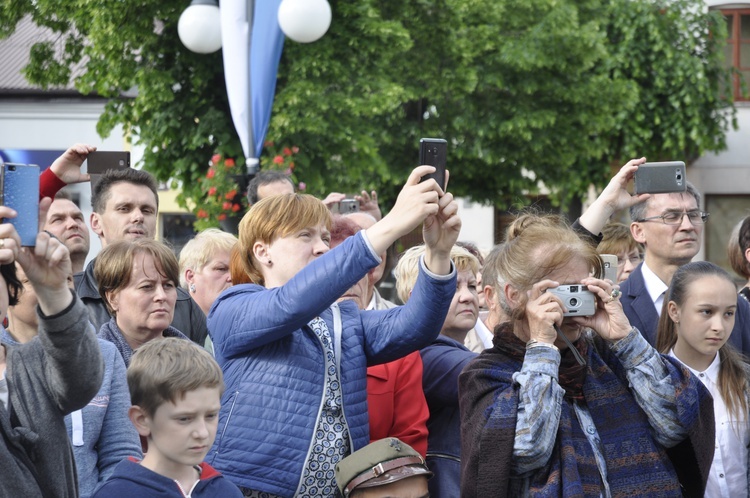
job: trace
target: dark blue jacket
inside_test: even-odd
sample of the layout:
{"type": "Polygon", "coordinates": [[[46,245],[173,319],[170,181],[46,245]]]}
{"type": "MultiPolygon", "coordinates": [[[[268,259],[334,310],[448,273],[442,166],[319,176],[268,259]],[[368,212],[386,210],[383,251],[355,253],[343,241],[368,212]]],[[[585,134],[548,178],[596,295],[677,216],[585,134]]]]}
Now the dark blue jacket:
{"type": "MultiPolygon", "coordinates": [[[[642,262],[630,275],[626,281],[622,283],[620,288],[622,293],[621,300],[624,311],[631,325],[637,328],[652,346],[656,347],[656,338],[659,316],[647,290],[642,272],[642,262]]],[[[734,329],[728,341],[738,350],[750,358],[750,305],[745,299],[738,295],[734,329]]]]}
{"type": "MultiPolygon", "coordinates": [[[[121,462],[116,466],[113,474],[91,498],[181,498],[185,496],[176,482],[171,478],[164,476],[144,467],[135,461],[128,459],[121,462]]],[[[242,498],[242,494],[237,487],[206,463],[202,463],[200,480],[193,490],[184,490],[193,498],[242,498]]]]}
{"type": "Polygon", "coordinates": [[[439,335],[433,343],[420,351],[423,362],[423,386],[430,414],[427,424],[428,432],[428,446],[426,460],[428,466],[434,475],[428,482],[430,496],[434,498],[450,498],[460,496],[460,483],[461,431],[458,390],[458,378],[465,366],[478,355],[467,349],[463,344],[443,335],[439,335]]]}
{"type": "Polygon", "coordinates": [[[325,367],[322,344],[307,324],[318,315],[324,319],[334,341],[343,396],[343,408],[350,435],[350,448],[353,452],[369,443],[366,379],[366,366],[395,360],[429,344],[439,333],[456,287],[456,272],[443,276],[430,276],[420,262],[420,273],[410,299],[406,305],[387,310],[359,311],[352,300],[339,303],[342,321],[341,336],[336,338],[331,305],[380,261],[360,233],[308,264],[282,287],[269,289],[253,284],[238,285],[224,291],[218,298],[209,314],[209,330],[214,344],[216,357],[224,372],[226,388],[222,401],[216,441],[206,460],[239,486],[282,496],[291,496],[296,492],[310,448],[324,395],[325,367]]]}

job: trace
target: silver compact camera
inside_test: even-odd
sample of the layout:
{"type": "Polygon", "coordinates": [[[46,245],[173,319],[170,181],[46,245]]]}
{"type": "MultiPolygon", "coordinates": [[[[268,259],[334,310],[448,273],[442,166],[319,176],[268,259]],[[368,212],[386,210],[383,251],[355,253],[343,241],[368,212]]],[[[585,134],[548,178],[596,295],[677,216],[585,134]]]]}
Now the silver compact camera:
{"type": "Polygon", "coordinates": [[[359,212],[360,208],[359,203],[356,199],[344,199],[338,203],[337,208],[337,212],[341,214],[348,214],[350,213],[359,212]]]}
{"type": "Polygon", "coordinates": [[[591,316],[595,314],[596,308],[596,296],[582,285],[562,285],[555,288],[548,289],[546,291],[554,294],[560,298],[564,306],[567,310],[563,316],[591,316]]]}

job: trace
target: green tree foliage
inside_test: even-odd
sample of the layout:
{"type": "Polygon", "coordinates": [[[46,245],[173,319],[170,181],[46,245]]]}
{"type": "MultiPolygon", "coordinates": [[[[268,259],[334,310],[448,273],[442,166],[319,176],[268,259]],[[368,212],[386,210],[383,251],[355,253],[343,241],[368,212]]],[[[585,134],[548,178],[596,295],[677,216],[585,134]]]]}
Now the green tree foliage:
{"type": "MultiPolygon", "coordinates": [[[[540,179],[553,192],[553,199],[562,203],[583,195],[590,183],[604,184],[612,165],[643,154],[652,159],[693,159],[704,152],[724,149],[724,134],[735,118],[722,57],[726,29],[719,13],[705,11],[702,0],[422,0],[407,2],[388,0],[331,1],[334,16],[330,30],[320,41],[310,44],[285,43],[268,140],[301,148],[294,173],[314,194],[375,188],[390,198],[417,161],[418,139],[427,136],[448,138],[452,192],[504,208],[537,191],[540,179]]],[[[118,123],[147,146],[143,165],[162,179],[179,179],[187,197],[197,197],[197,179],[206,172],[212,153],[241,157],[240,146],[228,112],[220,54],[196,55],[183,48],[176,34],[177,21],[188,2],[171,0],[149,2],[130,0],[11,0],[0,6],[0,32],[10,32],[22,16],[31,14],[37,23],[61,33],[65,53],[56,55],[51,46],[35,46],[26,74],[30,81],[47,86],[67,82],[71,66],[87,57],[86,72],[75,81],[82,93],[96,92],[111,98],[98,130],[105,135],[118,123]]]]}

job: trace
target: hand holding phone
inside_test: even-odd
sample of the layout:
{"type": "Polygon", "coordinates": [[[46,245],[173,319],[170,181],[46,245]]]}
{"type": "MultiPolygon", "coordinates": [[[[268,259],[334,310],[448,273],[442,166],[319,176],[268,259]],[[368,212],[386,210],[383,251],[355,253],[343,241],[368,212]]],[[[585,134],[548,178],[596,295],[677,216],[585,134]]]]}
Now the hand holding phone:
{"type": "Polygon", "coordinates": [[[434,173],[423,176],[420,182],[428,181],[431,178],[435,180],[441,188],[445,192],[446,184],[447,141],[443,139],[427,138],[420,139],[420,149],[419,164],[433,166],[437,169],[434,173]]]}
{"type": "Polygon", "coordinates": [[[4,163],[0,178],[2,197],[2,205],[13,209],[17,212],[17,216],[3,221],[13,225],[20,237],[22,246],[34,247],[36,243],[36,237],[39,230],[39,165],[4,163]]]}

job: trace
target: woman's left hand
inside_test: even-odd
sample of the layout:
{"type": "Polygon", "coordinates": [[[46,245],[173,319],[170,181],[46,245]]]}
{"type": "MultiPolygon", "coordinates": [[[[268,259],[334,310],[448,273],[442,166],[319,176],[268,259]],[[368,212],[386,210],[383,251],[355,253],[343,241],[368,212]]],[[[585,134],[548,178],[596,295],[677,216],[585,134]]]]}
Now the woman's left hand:
{"type": "Polygon", "coordinates": [[[426,248],[425,263],[430,270],[438,274],[447,274],[450,270],[450,252],[457,240],[461,229],[461,220],[458,214],[458,206],[451,193],[446,192],[438,200],[439,209],[436,214],[427,216],[423,223],[423,238],[426,248]]]}
{"type": "Polygon", "coordinates": [[[586,278],[580,282],[597,297],[596,313],[592,316],[582,317],[573,317],[575,322],[593,330],[604,339],[611,341],[617,341],[627,336],[632,329],[628,319],[624,313],[620,299],[619,286],[610,281],[593,278],[586,278]]]}

